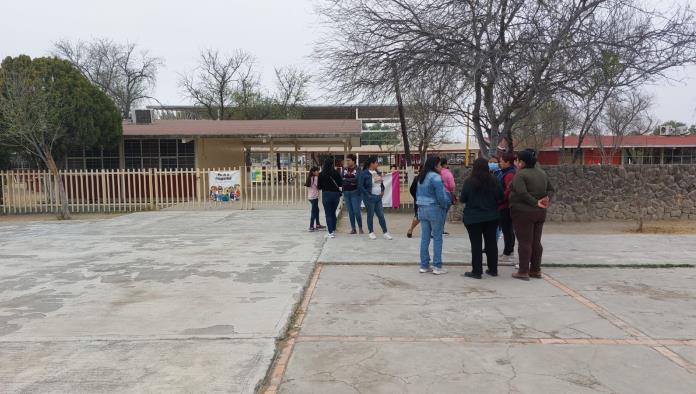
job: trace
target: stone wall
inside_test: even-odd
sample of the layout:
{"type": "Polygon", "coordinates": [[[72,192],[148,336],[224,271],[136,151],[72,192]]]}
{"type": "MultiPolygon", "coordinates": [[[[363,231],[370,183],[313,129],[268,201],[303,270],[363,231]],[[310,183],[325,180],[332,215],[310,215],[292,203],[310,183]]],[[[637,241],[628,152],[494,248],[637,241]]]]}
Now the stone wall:
{"type": "MultiPolygon", "coordinates": [[[[642,214],[645,220],[666,220],[687,219],[696,220],[696,165],[622,166],[581,166],[563,165],[561,166],[543,166],[557,191],[549,211],[549,219],[555,221],[636,220],[642,214]]],[[[467,169],[456,170],[459,183],[469,174],[467,169]]]]}

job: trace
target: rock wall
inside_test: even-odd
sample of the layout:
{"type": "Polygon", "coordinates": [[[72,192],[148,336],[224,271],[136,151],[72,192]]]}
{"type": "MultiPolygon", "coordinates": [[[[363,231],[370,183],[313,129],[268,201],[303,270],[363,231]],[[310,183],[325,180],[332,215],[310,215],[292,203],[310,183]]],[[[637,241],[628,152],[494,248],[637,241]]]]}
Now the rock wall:
{"type": "MultiPolygon", "coordinates": [[[[543,166],[557,191],[549,211],[549,219],[553,221],[635,220],[642,216],[647,220],[689,219],[696,220],[696,165],[614,166],[584,166],[562,165],[560,166],[543,166]]],[[[455,173],[460,184],[469,173],[469,169],[457,169],[455,173]]]]}

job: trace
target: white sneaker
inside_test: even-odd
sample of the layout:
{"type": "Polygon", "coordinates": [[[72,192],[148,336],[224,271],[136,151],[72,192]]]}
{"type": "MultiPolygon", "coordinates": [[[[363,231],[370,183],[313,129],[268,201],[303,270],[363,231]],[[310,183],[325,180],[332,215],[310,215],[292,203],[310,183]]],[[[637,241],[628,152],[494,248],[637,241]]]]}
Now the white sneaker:
{"type": "Polygon", "coordinates": [[[419,272],[422,273],[427,273],[432,271],[433,270],[429,267],[427,268],[419,268],[419,272]]]}
{"type": "Polygon", "coordinates": [[[387,232],[383,234],[383,237],[388,240],[392,240],[394,238],[389,234],[391,233],[387,232]]]}
{"type": "Polygon", "coordinates": [[[333,238],[331,239],[335,238],[335,234],[333,233],[328,233],[326,237],[329,238],[333,238]]]}
{"type": "Polygon", "coordinates": [[[519,263],[516,263],[514,266],[515,269],[518,270],[519,270],[519,263]]]}
{"type": "Polygon", "coordinates": [[[372,233],[369,233],[369,238],[373,240],[377,239],[377,237],[375,233],[374,232],[370,232],[372,233]]]}
{"type": "Polygon", "coordinates": [[[447,269],[443,268],[440,268],[434,267],[432,271],[433,274],[436,275],[442,275],[447,273],[448,272],[447,269]]]}

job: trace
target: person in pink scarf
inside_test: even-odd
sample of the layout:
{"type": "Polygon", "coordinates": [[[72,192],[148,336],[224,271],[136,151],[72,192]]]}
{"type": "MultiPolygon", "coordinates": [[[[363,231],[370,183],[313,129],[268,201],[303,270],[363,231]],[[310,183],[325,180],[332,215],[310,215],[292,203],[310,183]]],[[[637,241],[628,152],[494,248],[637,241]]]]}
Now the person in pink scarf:
{"type": "MultiPolygon", "coordinates": [[[[451,171],[449,170],[449,166],[446,158],[441,158],[441,164],[442,168],[440,173],[441,175],[446,192],[449,194],[452,204],[452,205],[456,204],[456,193],[455,191],[456,187],[454,177],[451,171]]],[[[443,234],[448,235],[449,233],[445,231],[443,234]]]]}

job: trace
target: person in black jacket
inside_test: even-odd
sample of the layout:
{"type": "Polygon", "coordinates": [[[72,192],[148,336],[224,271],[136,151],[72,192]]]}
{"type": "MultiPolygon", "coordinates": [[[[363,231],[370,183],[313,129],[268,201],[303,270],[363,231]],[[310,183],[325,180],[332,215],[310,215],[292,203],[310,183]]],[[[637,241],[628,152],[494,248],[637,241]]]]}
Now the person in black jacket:
{"type": "Polygon", "coordinates": [[[322,169],[318,179],[318,187],[322,192],[322,199],[327,225],[327,238],[335,238],[335,234],[337,222],[336,211],[339,204],[341,193],[342,179],[340,173],[335,169],[333,158],[327,158],[324,162],[322,169]]]}
{"type": "Polygon", "coordinates": [[[412,238],[412,233],[415,228],[420,222],[418,218],[417,194],[418,177],[414,177],[414,179],[410,186],[409,191],[413,199],[414,203],[414,211],[415,215],[413,219],[410,227],[407,233],[407,238],[412,238]]]}
{"type": "Polygon", "coordinates": [[[488,269],[486,273],[492,276],[498,276],[498,262],[496,230],[498,226],[499,216],[498,207],[503,199],[503,191],[495,177],[490,173],[487,159],[480,158],[474,161],[471,175],[464,182],[459,200],[465,207],[463,213],[463,221],[468,232],[471,244],[472,272],[466,272],[464,276],[477,279],[482,279],[482,237],[485,242],[488,269]]]}

